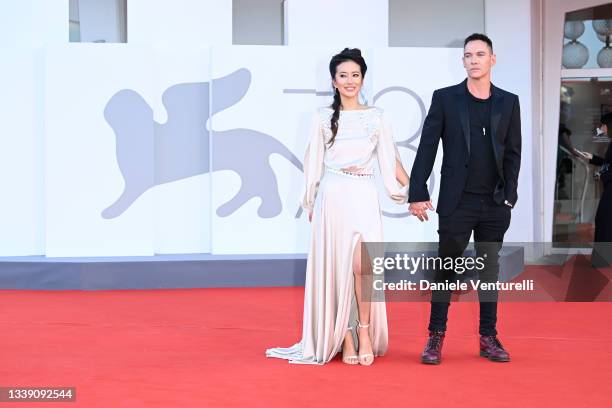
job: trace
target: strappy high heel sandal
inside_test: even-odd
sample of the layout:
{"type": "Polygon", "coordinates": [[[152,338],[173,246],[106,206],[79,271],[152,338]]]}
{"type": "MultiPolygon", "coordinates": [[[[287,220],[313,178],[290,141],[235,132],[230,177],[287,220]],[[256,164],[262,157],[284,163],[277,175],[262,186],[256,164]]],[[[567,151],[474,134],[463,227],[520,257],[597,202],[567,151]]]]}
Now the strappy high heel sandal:
{"type": "MultiPolygon", "coordinates": [[[[349,365],[355,365],[359,364],[359,357],[356,355],[346,355],[345,353],[346,351],[344,346],[343,345],[342,356],[342,362],[349,365]]],[[[347,333],[351,332],[353,329],[353,327],[350,327],[347,329],[347,333]]],[[[352,333],[351,336],[351,341],[353,341],[353,340],[352,333]]],[[[353,344],[353,348],[355,348],[354,343],[354,341],[353,344]]]]}
{"type": "MultiPolygon", "coordinates": [[[[374,361],[374,354],[372,353],[365,354],[361,354],[361,346],[359,349],[360,352],[358,357],[359,359],[359,363],[362,365],[368,366],[372,364],[374,361]]],[[[358,320],[358,327],[361,329],[368,329],[370,324],[362,325],[358,320]]]]}

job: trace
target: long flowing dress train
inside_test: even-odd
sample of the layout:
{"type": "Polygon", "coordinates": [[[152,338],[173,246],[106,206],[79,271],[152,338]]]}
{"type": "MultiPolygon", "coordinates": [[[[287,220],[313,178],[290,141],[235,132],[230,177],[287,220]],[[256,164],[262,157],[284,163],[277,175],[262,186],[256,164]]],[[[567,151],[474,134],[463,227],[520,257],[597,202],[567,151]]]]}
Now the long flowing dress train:
{"type": "MultiPolygon", "coordinates": [[[[327,143],[332,136],[330,120],[333,111],[329,108],[321,108],[315,113],[310,134],[310,142],[305,155],[304,166],[306,189],[302,206],[307,211],[313,211],[312,222],[312,232],[306,272],[303,317],[302,340],[289,348],[274,348],[266,350],[267,357],[287,359],[292,363],[313,364],[323,364],[331,360],[341,349],[347,330],[356,327],[358,316],[354,286],[353,255],[359,242],[383,242],[381,211],[373,175],[376,159],[387,194],[397,203],[406,203],[408,185],[402,188],[396,180],[396,161],[399,157],[393,138],[389,122],[381,108],[373,107],[361,110],[341,111],[336,139],[331,147],[327,143]],[[350,172],[341,169],[351,168],[350,172]]],[[[369,333],[374,354],[379,357],[386,352],[388,345],[388,332],[385,301],[373,301],[371,305],[369,333]]]]}

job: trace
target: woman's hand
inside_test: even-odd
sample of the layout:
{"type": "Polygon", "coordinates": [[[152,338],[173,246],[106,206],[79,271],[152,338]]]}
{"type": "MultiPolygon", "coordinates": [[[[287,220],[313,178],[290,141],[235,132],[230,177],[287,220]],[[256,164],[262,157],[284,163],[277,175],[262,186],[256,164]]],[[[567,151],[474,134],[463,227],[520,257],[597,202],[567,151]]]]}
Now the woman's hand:
{"type": "Polygon", "coordinates": [[[312,222],[312,219],[313,211],[309,211],[308,216],[309,223],[310,222],[312,222]]]}
{"type": "Polygon", "coordinates": [[[351,174],[360,174],[362,173],[362,169],[358,166],[349,166],[351,167],[342,168],[341,170],[344,172],[351,174]]]}
{"type": "Polygon", "coordinates": [[[593,158],[593,154],[591,153],[582,151],[575,149],[576,153],[580,156],[578,157],[582,157],[583,159],[590,160],[593,158]]]}

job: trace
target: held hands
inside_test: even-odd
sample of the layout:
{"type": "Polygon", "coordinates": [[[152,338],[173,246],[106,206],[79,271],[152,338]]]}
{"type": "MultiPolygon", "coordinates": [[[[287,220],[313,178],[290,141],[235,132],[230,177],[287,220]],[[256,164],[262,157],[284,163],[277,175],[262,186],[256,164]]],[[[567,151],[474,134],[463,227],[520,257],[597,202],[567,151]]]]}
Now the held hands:
{"type": "Polygon", "coordinates": [[[414,202],[410,203],[409,208],[410,213],[418,218],[421,222],[429,220],[427,214],[427,210],[435,211],[431,201],[431,200],[428,201],[418,202],[414,202]]]}
{"type": "Polygon", "coordinates": [[[309,211],[308,214],[308,218],[309,222],[312,222],[312,219],[313,211],[309,211]]]}
{"type": "Polygon", "coordinates": [[[575,149],[575,151],[579,157],[587,160],[591,160],[593,158],[593,154],[588,152],[585,152],[575,149]]]}

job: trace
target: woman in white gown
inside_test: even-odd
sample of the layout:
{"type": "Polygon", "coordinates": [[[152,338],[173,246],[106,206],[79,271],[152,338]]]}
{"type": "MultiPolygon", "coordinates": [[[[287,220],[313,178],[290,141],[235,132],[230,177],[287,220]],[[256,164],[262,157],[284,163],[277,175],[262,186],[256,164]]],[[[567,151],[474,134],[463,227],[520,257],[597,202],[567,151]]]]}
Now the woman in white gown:
{"type": "Polygon", "coordinates": [[[304,164],[306,187],[303,205],[312,223],[312,234],[306,273],[302,338],[300,342],[289,348],[273,348],[266,351],[266,356],[286,359],[293,363],[314,364],[326,364],[342,349],[344,363],[370,365],[376,356],[382,356],[389,346],[385,301],[371,301],[367,286],[371,279],[371,269],[368,263],[361,264],[361,242],[383,242],[381,212],[373,172],[376,159],[387,194],[398,203],[406,203],[408,177],[399,158],[388,120],[380,108],[359,105],[358,97],[367,67],[359,49],[347,49],[332,58],[329,68],[335,92],[332,107],[318,109],[314,118],[304,164]],[[358,356],[356,350],[354,338],[358,339],[358,356]]]}

